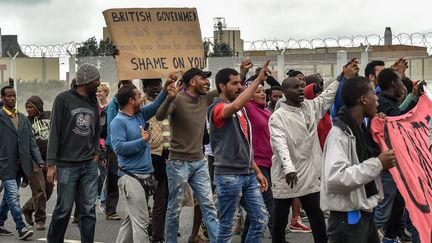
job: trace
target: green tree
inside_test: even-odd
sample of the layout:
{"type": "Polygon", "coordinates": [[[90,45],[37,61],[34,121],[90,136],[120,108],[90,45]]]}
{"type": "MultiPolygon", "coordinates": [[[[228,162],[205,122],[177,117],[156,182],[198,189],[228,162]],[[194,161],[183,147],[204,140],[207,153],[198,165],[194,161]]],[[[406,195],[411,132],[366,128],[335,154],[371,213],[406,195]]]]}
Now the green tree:
{"type": "Polygon", "coordinates": [[[230,46],[226,43],[222,42],[223,43],[219,43],[213,46],[213,53],[209,53],[211,54],[208,56],[219,57],[233,56],[233,52],[230,46]]]}
{"type": "Polygon", "coordinates": [[[101,56],[113,56],[116,51],[116,49],[111,40],[109,39],[104,40],[100,40],[99,43],[97,41],[95,37],[91,37],[82,43],[82,46],[78,47],[76,57],[80,57],[101,56]]]}

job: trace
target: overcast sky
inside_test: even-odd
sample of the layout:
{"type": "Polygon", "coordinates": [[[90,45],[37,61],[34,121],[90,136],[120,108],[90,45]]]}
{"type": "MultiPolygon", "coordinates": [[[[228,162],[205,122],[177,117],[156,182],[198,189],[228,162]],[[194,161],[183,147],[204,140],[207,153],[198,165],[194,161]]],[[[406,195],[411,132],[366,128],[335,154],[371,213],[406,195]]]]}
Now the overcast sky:
{"type": "Polygon", "coordinates": [[[203,37],[213,37],[213,17],[225,17],[228,27],[239,27],[241,31],[241,37],[245,40],[280,39],[285,40],[289,38],[302,39],[372,34],[383,34],[385,26],[391,26],[394,34],[400,33],[427,32],[432,32],[432,23],[431,16],[432,0],[344,0],[226,0],[218,0],[214,1],[204,0],[187,1],[181,0],[0,0],[0,26],[3,34],[17,34],[20,44],[58,44],[73,41],[80,42],[94,36],[98,39],[102,37],[102,29],[105,25],[102,11],[110,8],[153,7],[197,7],[203,37]]]}

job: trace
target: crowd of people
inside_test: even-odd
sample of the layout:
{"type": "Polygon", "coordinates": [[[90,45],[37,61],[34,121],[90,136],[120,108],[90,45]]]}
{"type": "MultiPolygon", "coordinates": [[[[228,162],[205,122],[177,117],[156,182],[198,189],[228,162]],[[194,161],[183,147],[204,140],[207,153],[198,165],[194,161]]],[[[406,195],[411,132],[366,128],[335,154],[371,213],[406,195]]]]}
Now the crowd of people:
{"type": "Polygon", "coordinates": [[[216,89],[210,90],[210,73],[193,67],[184,73],[173,72],[165,79],[142,79],[144,95],[130,80],[119,80],[117,93],[109,100],[110,88],[107,83],[101,83],[99,70],[91,64],[81,64],[70,89],[57,95],[51,112],[44,110],[44,101],[38,96],[29,97],[26,103],[27,117],[16,109],[16,93],[12,85],[1,88],[0,135],[0,177],[3,189],[3,197],[0,207],[0,235],[14,235],[5,227],[8,211],[12,215],[20,240],[28,239],[34,232],[28,225],[38,230],[46,230],[46,205],[56,184],[57,200],[47,232],[47,241],[51,243],[63,242],[75,203],[74,223],[78,224],[82,242],[94,242],[97,204],[108,220],[122,221],[116,242],[164,242],[174,243],[178,241],[180,215],[183,205],[194,206],[193,229],[188,241],[194,243],[203,239],[212,242],[231,242],[235,231],[240,228],[241,242],[261,242],[268,228],[273,243],[286,243],[286,232],[312,232],[314,242],[347,243],[399,242],[408,238],[415,243],[420,242],[417,230],[413,227],[403,199],[389,171],[397,163],[394,150],[382,151],[372,139],[370,128],[373,119],[405,114],[415,106],[423,92],[423,82],[414,82],[404,75],[408,62],[402,58],[386,69],[383,61],[370,61],[361,77],[357,59],[349,60],[336,80],[327,85],[319,74],[306,75],[296,70],[290,70],[281,84],[271,74],[268,61],[248,77],[254,65],[248,58],[241,63],[240,72],[231,68],[220,69],[215,76],[216,89]],[[21,208],[19,188],[28,181],[33,196],[21,208]],[[236,220],[240,208],[246,212],[245,222],[236,220]],[[117,207],[124,207],[126,212],[123,218],[117,214],[117,207]],[[119,195],[124,196],[124,204],[119,204],[119,195]],[[308,219],[310,226],[303,223],[304,218],[308,219]]]}

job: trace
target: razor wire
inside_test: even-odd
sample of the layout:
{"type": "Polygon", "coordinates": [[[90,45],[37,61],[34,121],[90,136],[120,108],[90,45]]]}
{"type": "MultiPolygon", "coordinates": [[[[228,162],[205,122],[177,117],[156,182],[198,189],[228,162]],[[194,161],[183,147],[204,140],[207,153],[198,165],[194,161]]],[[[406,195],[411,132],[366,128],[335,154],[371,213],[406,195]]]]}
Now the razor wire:
{"type": "MultiPolygon", "coordinates": [[[[271,50],[280,51],[288,49],[295,49],[299,50],[304,49],[313,49],[331,47],[341,47],[345,48],[354,47],[362,47],[366,48],[371,45],[384,45],[384,37],[377,34],[372,34],[368,35],[359,35],[339,37],[333,37],[306,39],[298,39],[290,38],[286,40],[275,39],[271,40],[269,39],[250,41],[244,41],[244,51],[265,50],[271,50]]],[[[48,45],[27,44],[19,45],[23,53],[31,57],[68,57],[73,56],[77,53],[77,49],[83,46],[83,43],[75,42],[68,42],[68,43],[48,45]]],[[[426,47],[429,54],[432,54],[432,32],[422,33],[417,32],[413,33],[402,33],[392,36],[392,45],[409,45],[426,47]]],[[[204,38],[203,42],[209,42],[209,52],[213,51],[213,38],[204,38]]]]}

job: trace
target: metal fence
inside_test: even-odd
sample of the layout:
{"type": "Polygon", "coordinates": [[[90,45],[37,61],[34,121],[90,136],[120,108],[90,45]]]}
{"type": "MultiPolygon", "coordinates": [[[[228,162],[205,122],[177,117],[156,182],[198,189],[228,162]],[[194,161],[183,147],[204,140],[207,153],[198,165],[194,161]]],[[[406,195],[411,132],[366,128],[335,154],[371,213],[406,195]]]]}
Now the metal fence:
{"type": "MultiPolygon", "coordinates": [[[[265,55],[259,56],[234,57],[208,57],[207,62],[207,69],[213,72],[213,76],[222,68],[230,67],[239,70],[240,62],[247,57],[254,61],[254,67],[248,75],[253,75],[256,67],[262,66],[266,60],[271,60],[270,68],[274,77],[281,82],[285,78],[287,70],[291,69],[300,70],[306,75],[319,72],[327,80],[331,80],[339,74],[341,67],[347,60],[355,57],[359,59],[362,71],[369,61],[373,59],[385,60],[387,67],[397,58],[386,58],[372,57],[369,53],[365,52],[367,45],[376,45],[383,44],[383,37],[378,35],[368,35],[366,36],[359,36],[305,40],[290,39],[285,41],[277,40],[245,41],[245,50],[259,50],[264,51],[265,55]],[[359,52],[343,52],[344,47],[358,47],[359,52]],[[327,52],[325,47],[339,47],[340,51],[327,52]]],[[[100,69],[101,81],[109,83],[111,88],[110,96],[116,93],[118,79],[115,59],[111,57],[75,57],[77,48],[81,47],[82,43],[72,42],[58,45],[21,45],[21,49],[27,56],[45,58],[54,57],[58,58],[58,65],[61,73],[68,73],[68,75],[60,75],[62,80],[56,80],[45,78],[33,78],[19,79],[15,82],[18,95],[18,108],[23,111],[26,100],[32,95],[40,95],[45,103],[45,109],[50,110],[54,99],[57,94],[69,88],[71,80],[75,75],[78,65],[85,62],[91,63],[100,69]]],[[[415,80],[423,79],[432,80],[432,57],[424,57],[420,58],[409,58],[409,68],[406,75],[415,80]]],[[[393,36],[393,44],[402,44],[422,46],[427,47],[430,54],[432,50],[432,32],[427,33],[399,34],[393,36]]],[[[5,60],[13,71],[16,77],[20,77],[20,73],[25,69],[25,64],[21,69],[16,66],[15,60],[5,60]]],[[[47,68],[42,65],[33,68],[42,69],[47,68]]],[[[3,75],[2,64],[0,59],[0,71],[3,75]]],[[[140,85],[139,79],[134,84],[140,85]]],[[[6,84],[0,83],[0,87],[6,84]]]]}

